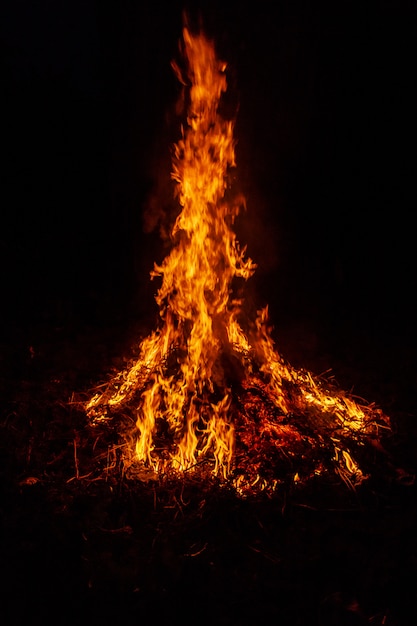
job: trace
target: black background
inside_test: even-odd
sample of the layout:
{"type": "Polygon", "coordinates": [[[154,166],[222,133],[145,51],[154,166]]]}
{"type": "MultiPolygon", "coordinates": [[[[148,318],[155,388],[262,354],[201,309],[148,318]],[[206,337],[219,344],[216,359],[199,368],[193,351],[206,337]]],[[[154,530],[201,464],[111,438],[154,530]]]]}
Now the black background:
{"type": "MultiPolygon", "coordinates": [[[[198,6],[205,28],[229,65],[229,101],[236,110],[237,174],[249,206],[239,225],[239,236],[260,268],[248,289],[260,304],[270,304],[272,322],[279,328],[289,323],[309,326],[330,353],[386,351],[401,367],[402,351],[414,354],[415,322],[414,146],[415,142],[414,94],[415,8],[413,3],[300,2],[242,4],[201,1],[198,6]]],[[[157,285],[147,279],[154,262],[167,253],[156,229],[149,233],[143,218],[151,205],[169,211],[171,199],[169,182],[170,152],[177,121],[173,112],[180,89],[169,63],[177,57],[184,4],[175,2],[40,2],[5,2],[2,10],[3,164],[1,248],[3,329],[6,339],[18,336],[28,345],[34,342],[37,328],[81,324],[104,325],[154,314],[153,295],[157,285]]],[[[192,18],[200,13],[193,3],[192,18]]]]}
{"type": "Polygon", "coordinates": [[[356,492],[323,476],[300,491],[292,483],[270,501],[244,500],[198,482],[158,488],[105,473],[106,441],[116,455],[112,429],[103,437],[91,432],[83,410],[72,399],[107,375],[112,363],[119,371],[138,334],[155,326],[157,314],[149,272],[167,251],[155,217],[175,210],[169,178],[171,145],[178,133],[175,105],[180,89],[169,63],[178,56],[183,6],[181,2],[4,0],[0,10],[2,138],[0,393],[1,397],[0,484],[3,494],[1,516],[2,615],[4,623],[25,624],[37,617],[45,624],[101,623],[129,624],[136,619],[175,623],[258,624],[415,624],[416,538],[415,479],[416,406],[415,253],[415,3],[401,2],[310,2],[303,0],[252,3],[198,2],[205,28],[229,65],[227,110],[236,110],[237,175],[248,206],[238,225],[240,240],[259,267],[247,288],[247,303],[269,304],[278,344],[293,364],[321,372],[330,366],[343,387],[379,404],[393,419],[393,432],[387,434],[387,453],[377,442],[363,453],[373,461],[371,480],[356,492]]]}

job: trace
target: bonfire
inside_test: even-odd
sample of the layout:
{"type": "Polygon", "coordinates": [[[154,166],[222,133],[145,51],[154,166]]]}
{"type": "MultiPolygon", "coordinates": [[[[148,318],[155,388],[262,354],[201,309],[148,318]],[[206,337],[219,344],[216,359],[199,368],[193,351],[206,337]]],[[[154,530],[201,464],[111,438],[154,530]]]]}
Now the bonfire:
{"type": "Polygon", "coordinates": [[[183,86],[187,107],[179,141],[173,146],[172,173],[180,209],[171,233],[171,250],[161,264],[155,264],[151,277],[161,282],[156,297],[160,318],[155,330],[140,341],[135,356],[124,369],[93,391],[85,407],[92,425],[115,423],[124,442],[125,466],[138,477],[194,475],[216,477],[242,493],[252,490],[275,491],[284,480],[301,481],[331,471],[353,487],[367,476],[358,460],[361,449],[389,428],[389,420],[381,410],[342,391],[332,382],[302,369],[294,369],[281,355],[274,344],[267,308],[260,309],[252,319],[245,313],[244,286],[257,267],[239,243],[234,228],[236,218],[245,206],[245,198],[233,192],[232,180],[236,169],[235,156],[234,121],[221,115],[222,97],[227,87],[226,63],[218,58],[214,43],[201,32],[196,33],[185,25],[180,46],[182,63],[173,63],[174,72],[183,86]]]}

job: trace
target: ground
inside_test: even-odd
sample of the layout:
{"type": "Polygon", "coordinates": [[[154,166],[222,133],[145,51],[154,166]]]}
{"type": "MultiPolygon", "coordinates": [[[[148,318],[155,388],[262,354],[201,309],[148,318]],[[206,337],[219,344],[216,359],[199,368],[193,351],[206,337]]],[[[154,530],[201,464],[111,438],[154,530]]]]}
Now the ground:
{"type": "MultiPolygon", "coordinates": [[[[304,485],[286,485],[273,497],[238,497],[229,487],[191,477],[176,481],[144,483],[121,475],[116,449],[117,433],[108,432],[104,442],[90,426],[75,400],[106,374],[104,364],[119,367],[128,351],[126,334],[111,328],[88,328],[74,322],[57,328],[38,325],[33,344],[5,341],[3,355],[8,359],[3,378],[2,447],[2,611],[4,624],[22,624],[32,620],[45,624],[72,624],[80,620],[101,624],[126,624],[134,620],[159,622],[256,625],[260,623],[305,624],[386,624],[409,626],[417,616],[415,603],[417,563],[414,447],[416,430],[413,415],[401,408],[410,401],[399,381],[391,380],[389,405],[393,413],[394,432],[384,443],[388,454],[376,454],[373,475],[355,492],[334,478],[321,478],[304,485]]],[[[387,385],[370,384],[373,379],[352,362],[339,370],[348,379],[354,373],[382,397],[387,385]]],[[[296,360],[300,357],[301,329],[294,326],[287,329],[285,350],[296,360]]],[[[304,329],[305,359],[319,362],[320,341],[304,329]]]]}

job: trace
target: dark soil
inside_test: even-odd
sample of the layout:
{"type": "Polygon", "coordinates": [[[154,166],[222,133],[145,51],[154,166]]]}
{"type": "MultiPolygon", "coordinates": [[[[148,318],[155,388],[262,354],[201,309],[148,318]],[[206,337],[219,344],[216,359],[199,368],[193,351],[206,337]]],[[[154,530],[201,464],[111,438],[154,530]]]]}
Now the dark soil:
{"type": "MultiPolygon", "coordinates": [[[[240,498],[226,486],[191,475],[181,480],[143,482],[125,477],[117,450],[118,434],[108,429],[105,435],[91,428],[76,401],[128,355],[128,338],[115,328],[93,327],[73,321],[62,326],[40,324],[29,333],[11,334],[4,343],[1,455],[2,512],[1,516],[2,624],[119,624],[152,622],[255,625],[265,623],[324,625],[359,624],[408,626],[417,620],[416,598],[417,562],[415,485],[414,481],[416,428],[404,375],[384,381],[380,358],[371,376],[369,363],[362,363],[365,373],[352,360],[337,370],[346,384],[356,376],[373,395],[393,417],[393,431],[385,443],[388,453],[376,455],[373,474],[354,492],[341,481],[322,477],[303,485],[283,486],[274,497],[257,496],[240,498]],[[380,372],[381,387],[375,379],[380,372]]],[[[304,326],[305,362],[321,367],[327,358],[320,341],[312,341],[304,326]]],[[[284,347],[297,366],[302,353],[295,337],[303,334],[294,327],[286,329],[284,347]]]]}

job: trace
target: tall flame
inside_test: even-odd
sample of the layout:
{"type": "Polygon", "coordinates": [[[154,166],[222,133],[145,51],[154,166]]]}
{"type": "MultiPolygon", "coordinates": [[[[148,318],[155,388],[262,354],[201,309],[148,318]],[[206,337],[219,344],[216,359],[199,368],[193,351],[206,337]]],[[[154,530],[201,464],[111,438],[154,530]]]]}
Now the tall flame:
{"type": "Polygon", "coordinates": [[[181,210],[171,232],[173,247],[160,266],[155,264],[151,276],[163,279],[156,296],[161,318],[160,327],[141,342],[138,359],[128,369],[117,374],[103,392],[95,394],[87,405],[87,413],[96,420],[105,419],[126,407],[135,412],[137,434],[135,452],[137,460],[157,471],[171,469],[181,471],[188,470],[204,459],[208,459],[215,474],[225,477],[229,475],[232,465],[236,437],[234,416],[240,412],[234,405],[234,387],[247,388],[262,384],[279,415],[305,413],[319,430],[329,420],[337,434],[333,450],[351,474],[361,472],[348,452],[339,453],[339,441],[343,434],[369,429],[375,413],[372,409],[360,406],[342,392],[331,391],[309,373],[292,369],[276,351],[268,325],[267,309],[261,310],[247,333],[241,326],[242,302],[235,294],[236,279],[248,280],[256,266],[240,246],[232,227],[244,203],[241,198],[229,200],[230,172],[235,166],[234,120],[225,120],[218,111],[222,95],[226,90],[226,64],[217,58],[214,44],[202,34],[194,34],[184,27],[182,48],[185,65],[185,74],[173,63],[177,77],[188,90],[188,111],[181,138],[173,148],[172,174],[181,210]]]}

